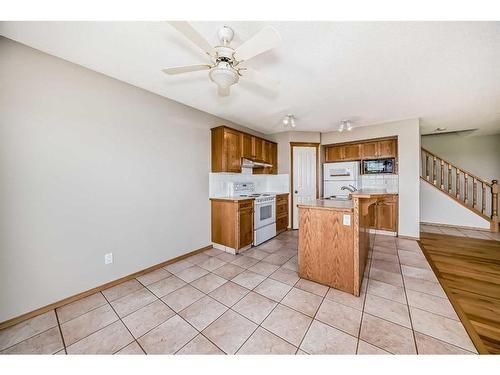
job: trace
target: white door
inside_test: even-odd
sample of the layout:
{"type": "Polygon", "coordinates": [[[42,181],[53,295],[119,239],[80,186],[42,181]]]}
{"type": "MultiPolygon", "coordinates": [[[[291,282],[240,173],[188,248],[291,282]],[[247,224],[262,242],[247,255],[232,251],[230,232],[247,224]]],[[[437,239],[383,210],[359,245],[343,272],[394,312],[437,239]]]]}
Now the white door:
{"type": "Polygon", "coordinates": [[[304,203],[316,199],[316,182],[317,184],[316,175],[316,147],[307,147],[295,146],[293,149],[293,206],[293,221],[292,225],[293,229],[298,229],[299,223],[297,204],[304,203]]]}

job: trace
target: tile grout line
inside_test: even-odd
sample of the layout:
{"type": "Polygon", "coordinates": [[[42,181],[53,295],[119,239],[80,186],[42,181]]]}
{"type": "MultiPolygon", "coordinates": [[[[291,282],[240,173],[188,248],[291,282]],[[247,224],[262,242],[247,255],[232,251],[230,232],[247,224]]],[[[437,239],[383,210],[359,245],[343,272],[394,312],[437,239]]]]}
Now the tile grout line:
{"type": "MultiPolygon", "coordinates": [[[[410,306],[407,295],[405,283],[404,279],[403,274],[400,257],[399,256],[399,247],[398,248],[397,254],[400,265],[401,275],[401,276],[403,284],[403,288],[407,305],[408,310],[408,314],[410,322],[411,329],[412,331],[413,341],[417,356],[419,354],[416,339],[415,331],[413,325],[412,316],[410,310],[410,306]]],[[[418,242],[416,242],[419,247],[418,242]]],[[[397,242],[396,245],[398,245],[397,242]]]]}
{"type": "MultiPolygon", "coordinates": [[[[358,337],[356,348],[356,355],[358,355],[359,345],[360,340],[361,330],[363,323],[365,305],[366,301],[366,297],[368,293],[369,280],[369,276],[371,269],[373,265],[373,258],[371,258],[370,259],[370,264],[367,278],[366,276],[367,282],[366,289],[362,306],[361,315],[360,325],[358,330],[358,334],[357,339],[358,337]]],[[[373,257],[373,246],[370,250],[372,253],[372,257],[373,257]]],[[[363,273],[363,279],[365,274],[365,269],[363,273]]],[[[376,234],[374,237],[374,244],[375,242],[376,234]]]]}
{"type": "MultiPolygon", "coordinates": [[[[375,315],[373,315],[367,312],[366,314],[385,321],[399,326],[404,328],[409,329],[409,328],[397,323],[384,318],[379,317],[375,315]]],[[[368,342],[369,344],[387,352],[394,355],[396,353],[393,353],[372,343],[368,342]]],[[[378,280],[369,278],[369,276],[367,278],[369,283],[370,280],[374,280],[376,281],[383,282],[378,280]]],[[[367,284],[367,289],[365,297],[365,301],[368,293],[368,286],[367,284]]],[[[370,266],[370,270],[369,274],[370,274],[373,264],[371,262],[370,266]]],[[[391,301],[393,301],[386,298],[378,296],[381,298],[383,298],[389,301],[391,301]]],[[[396,253],[398,253],[397,243],[396,245],[396,253]]],[[[364,310],[364,304],[363,306],[363,317],[365,313],[364,310]]],[[[402,270],[400,274],[400,275],[403,280],[402,274],[402,270]]],[[[387,283],[386,284],[394,286],[394,285],[387,283]]],[[[397,254],[398,258],[398,263],[399,261],[399,257],[397,254]]],[[[404,290],[404,283],[402,289],[404,290]]],[[[358,342],[358,347],[359,345],[359,340],[358,342]]],[[[411,327],[412,331],[414,330],[411,327]]],[[[375,269],[377,269],[376,266],[375,269]]],[[[409,311],[409,306],[408,309],[409,311]]],[[[410,324],[411,326],[411,321],[410,324]]]]}
{"type": "MultiPolygon", "coordinates": [[[[251,292],[261,295],[261,294],[253,291],[266,280],[269,279],[270,274],[263,280],[259,283],[253,288],[249,290],[249,293],[247,293],[243,296],[236,302],[230,307],[228,309],[244,318],[245,319],[257,325],[255,329],[247,338],[238,348],[235,353],[236,354],[248,340],[256,331],[267,318],[274,310],[279,304],[293,288],[295,285],[300,279],[296,281],[292,287],[290,289],[285,295],[276,305],[269,313],[260,324],[258,324],[249,319],[233,309],[232,307],[233,307],[244,298],[251,292]]],[[[207,328],[220,318],[219,316],[217,319],[216,319],[208,325],[205,329],[207,328]]],[[[274,302],[277,302],[275,301],[270,299],[265,296],[262,296],[274,302]]],[[[282,267],[280,267],[274,271],[271,275],[275,272],[282,267]]],[[[242,285],[235,283],[236,284],[242,287],[244,287],[242,285]]],[[[278,337],[282,339],[281,337],[276,335],[278,337]]],[[[263,275],[258,274],[262,277],[263,275]]],[[[296,346],[294,345],[290,343],[291,345],[296,346]]],[[[283,340],[287,342],[289,341],[283,340]]],[[[265,329],[264,327],[261,328],[265,329]]]]}
{"type": "MultiPolygon", "coordinates": [[[[113,353],[111,354],[115,354],[124,348],[129,345],[134,341],[136,341],[139,346],[144,353],[145,353],[145,351],[140,344],[135,338],[131,331],[123,321],[119,314],[118,314],[114,308],[108,300],[104,294],[103,295],[104,297],[110,306],[117,316],[119,321],[120,321],[130,334],[133,339],[133,341],[127,344],[123,347],[119,349],[113,353]]],[[[127,316],[133,313],[132,311],[131,313],[127,315],[127,316]]],[[[140,310],[140,309],[136,310],[133,312],[140,310]]],[[[114,322],[110,324],[110,325],[114,323],[114,322]]],[[[156,301],[151,302],[152,303],[156,301]]],[[[147,306],[150,304],[146,305],[147,306]]]]}
{"type": "Polygon", "coordinates": [[[54,311],[56,318],[57,324],[61,338],[63,346],[64,351],[66,355],[68,354],[67,351],[65,342],[64,337],[62,333],[61,325],[59,319],[57,311],[57,309],[54,309],[54,311]]]}
{"type": "MultiPolygon", "coordinates": [[[[242,344],[238,349],[236,353],[241,349],[248,340],[256,331],[259,327],[271,333],[276,336],[295,347],[295,345],[286,340],[280,336],[268,330],[264,327],[262,327],[262,324],[272,313],[281,303],[300,280],[300,278],[299,278],[285,295],[277,302],[265,296],[262,296],[274,302],[276,302],[276,306],[274,306],[271,310],[262,321],[262,322],[257,325],[257,327],[252,333],[242,344]]],[[[265,279],[255,287],[252,291],[269,278],[269,276],[265,279]]],[[[255,293],[262,295],[256,292],[254,292],[254,293],[255,293]]],[[[239,314],[236,310],[235,312],[239,314]]],[[[290,284],[285,284],[288,285],[290,284]]]]}
{"type": "MultiPolygon", "coordinates": [[[[244,298],[251,292],[253,292],[262,296],[261,294],[253,291],[266,280],[269,279],[272,274],[278,270],[281,266],[259,283],[247,293],[243,296],[230,307],[220,316],[204,328],[204,330],[211,326],[215,322],[220,319],[220,317],[230,310],[245,319],[255,324],[256,323],[241,314],[233,309],[233,307],[244,298]]],[[[237,349],[235,353],[236,354],[248,340],[256,331],[260,327],[295,347],[295,345],[291,343],[279,336],[269,331],[263,327],[261,325],[274,310],[298,282],[301,279],[299,278],[289,290],[269,313],[259,325],[258,323],[257,326],[247,338],[237,349]]],[[[211,342],[220,349],[220,348],[201,332],[200,333],[201,335],[211,342]]],[[[236,283],[231,280],[228,280],[244,288],[246,288],[241,285],[236,283]]],[[[274,302],[277,302],[270,299],[265,296],[262,297],[269,299],[274,302]]],[[[183,346],[185,346],[193,340],[191,340],[183,346]]],[[[222,352],[226,354],[223,350],[221,349],[222,352]]],[[[238,276],[237,274],[233,279],[238,276]]],[[[244,269],[248,271],[248,268],[244,269]]],[[[223,305],[227,307],[224,303],[223,305]]],[[[290,259],[294,257],[292,256],[290,259]]],[[[263,260],[259,260],[259,262],[261,261],[263,260]]],[[[214,297],[209,296],[212,298],[214,297]]],[[[273,280],[275,279],[270,279],[273,280]]],[[[285,284],[288,285],[290,284],[285,284]]],[[[179,349],[180,350],[183,348],[179,349]]]]}

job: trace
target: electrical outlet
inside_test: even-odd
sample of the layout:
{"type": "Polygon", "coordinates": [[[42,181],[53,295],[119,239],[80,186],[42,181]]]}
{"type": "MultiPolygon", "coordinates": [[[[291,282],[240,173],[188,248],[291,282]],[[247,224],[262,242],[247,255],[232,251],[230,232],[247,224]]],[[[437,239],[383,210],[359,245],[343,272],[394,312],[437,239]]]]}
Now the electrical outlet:
{"type": "Polygon", "coordinates": [[[111,253],[107,253],[106,255],[105,253],[104,259],[104,263],[107,264],[112,264],[113,262],[113,254],[111,253]]]}
{"type": "Polygon", "coordinates": [[[350,226],[351,224],[351,216],[347,214],[344,214],[343,217],[343,225],[346,226],[350,226]]]}

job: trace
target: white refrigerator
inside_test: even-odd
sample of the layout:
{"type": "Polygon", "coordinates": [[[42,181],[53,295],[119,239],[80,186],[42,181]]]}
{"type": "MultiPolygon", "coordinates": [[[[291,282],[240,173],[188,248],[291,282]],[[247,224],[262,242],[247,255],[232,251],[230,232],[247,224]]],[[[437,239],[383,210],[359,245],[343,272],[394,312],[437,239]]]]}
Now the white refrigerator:
{"type": "Polygon", "coordinates": [[[325,163],[323,166],[323,197],[326,198],[333,196],[348,196],[350,192],[349,190],[342,190],[341,187],[350,185],[358,189],[360,188],[360,165],[359,161],[354,161],[352,162],[347,162],[325,163]]]}

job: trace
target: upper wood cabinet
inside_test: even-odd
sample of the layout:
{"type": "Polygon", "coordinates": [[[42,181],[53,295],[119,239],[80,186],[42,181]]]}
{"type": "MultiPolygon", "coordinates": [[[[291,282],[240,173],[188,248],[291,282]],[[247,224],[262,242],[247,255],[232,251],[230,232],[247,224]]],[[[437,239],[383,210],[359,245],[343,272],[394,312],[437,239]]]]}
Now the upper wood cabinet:
{"type": "Polygon", "coordinates": [[[254,139],[256,138],[248,134],[243,133],[241,135],[241,139],[242,155],[244,158],[248,158],[250,159],[255,157],[254,152],[254,139]]]}
{"type": "Polygon", "coordinates": [[[224,126],[220,126],[212,129],[212,143],[211,150],[212,172],[226,172],[241,173],[241,157],[263,161],[273,165],[273,167],[263,168],[257,168],[252,171],[256,174],[277,174],[277,144],[273,142],[224,126]]]}
{"type": "Polygon", "coordinates": [[[344,146],[344,159],[342,159],[346,161],[359,160],[360,158],[360,145],[358,144],[350,144],[344,146]]]}
{"type": "Polygon", "coordinates": [[[328,146],[327,145],[326,150],[325,161],[328,162],[343,161],[347,161],[360,160],[360,144],[346,144],[348,145],[328,146]]]}
{"type": "Polygon", "coordinates": [[[397,153],[397,144],[395,139],[391,139],[389,140],[382,140],[378,142],[378,153],[377,157],[395,157],[397,153]]]}
{"type": "Polygon", "coordinates": [[[371,159],[397,157],[397,139],[384,139],[382,140],[377,140],[364,142],[350,143],[338,145],[325,146],[325,162],[352,161],[356,160],[371,159]]]}
{"type": "Polygon", "coordinates": [[[327,146],[325,152],[326,150],[325,160],[326,162],[341,161],[343,160],[344,154],[344,147],[342,146],[327,146]]]}
{"type": "Polygon", "coordinates": [[[362,159],[365,159],[376,158],[378,153],[378,142],[369,142],[361,144],[361,153],[362,159]]]}

